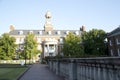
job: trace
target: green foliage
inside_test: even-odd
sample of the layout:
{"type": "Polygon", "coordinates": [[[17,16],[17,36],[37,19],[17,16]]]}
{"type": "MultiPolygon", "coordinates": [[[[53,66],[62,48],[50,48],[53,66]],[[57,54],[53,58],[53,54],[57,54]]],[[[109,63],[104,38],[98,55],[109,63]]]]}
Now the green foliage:
{"type": "Polygon", "coordinates": [[[69,33],[66,37],[64,42],[63,47],[64,56],[82,56],[84,52],[83,46],[79,43],[81,43],[81,38],[80,37],[75,35],[71,33],[69,33]]]}
{"type": "Polygon", "coordinates": [[[24,57],[25,55],[27,59],[29,59],[33,58],[33,55],[34,57],[37,53],[38,52],[37,47],[37,43],[34,38],[34,34],[28,33],[28,34],[25,39],[24,48],[25,52],[24,57]]]}
{"type": "Polygon", "coordinates": [[[87,55],[100,55],[98,56],[102,55],[105,55],[105,45],[104,40],[106,36],[106,35],[105,31],[101,30],[93,29],[92,30],[88,32],[84,32],[83,36],[82,34],[82,39],[84,46],[84,50],[87,55]]]}
{"type": "Polygon", "coordinates": [[[0,58],[1,60],[5,59],[3,60],[13,59],[15,54],[16,45],[14,44],[15,40],[15,38],[14,37],[10,37],[9,34],[5,33],[0,37],[0,58]]]}

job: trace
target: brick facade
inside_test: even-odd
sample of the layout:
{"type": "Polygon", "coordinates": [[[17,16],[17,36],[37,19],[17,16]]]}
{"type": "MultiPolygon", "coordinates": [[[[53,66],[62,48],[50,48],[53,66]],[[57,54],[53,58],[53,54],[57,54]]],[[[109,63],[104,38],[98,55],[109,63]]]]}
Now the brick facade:
{"type": "Polygon", "coordinates": [[[108,34],[107,39],[108,37],[108,46],[109,52],[111,56],[120,56],[120,27],[117,28],[108,34]]]}

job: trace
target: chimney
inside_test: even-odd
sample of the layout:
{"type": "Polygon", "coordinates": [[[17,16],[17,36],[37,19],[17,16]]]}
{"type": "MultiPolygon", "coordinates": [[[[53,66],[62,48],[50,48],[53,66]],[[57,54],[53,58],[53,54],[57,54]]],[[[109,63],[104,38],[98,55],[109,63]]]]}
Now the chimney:
{"type": "Polygon", "coordinates": [[[10,25],[10,32],[14,30],[14,25],[10,25]]]}
{"type": "Polygon", "coordinates": [[[83,26],[82,24],[82,31],[86,31],[85,28],[84,24],[83,26]]]}
{"type": "Polygon", "coordinates": [[[80,26],[80,31],[86,31],[85,28],[85,26],[83,24],[81,28],[80,26]]]}

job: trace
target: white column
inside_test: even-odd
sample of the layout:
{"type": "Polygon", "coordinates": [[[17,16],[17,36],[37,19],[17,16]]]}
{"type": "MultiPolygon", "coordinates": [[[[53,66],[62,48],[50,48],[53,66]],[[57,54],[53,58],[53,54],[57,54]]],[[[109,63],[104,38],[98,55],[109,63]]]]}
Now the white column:
{"type": "Polygon", "coordinates": [[[56,43],[56,56],[58,53],[58,45],[56,43]]]}
{"type": "Polygon", "coordinates": [[[54,51],[53,55],[55,56],[56,50],[55,43],[54,45],[54,51]]]}
{"type": "Polygon", "coordinates": [[[43,51],[44,55],[43,54],[44,58],[46,55],[46,51],[45,44],[43,45],[44,47],[44,53],[43,51]]]}
{"type": "Polygon", "coordinates": [[[49,56],[49,44],[47,44],[47,56],[49,56]]]}

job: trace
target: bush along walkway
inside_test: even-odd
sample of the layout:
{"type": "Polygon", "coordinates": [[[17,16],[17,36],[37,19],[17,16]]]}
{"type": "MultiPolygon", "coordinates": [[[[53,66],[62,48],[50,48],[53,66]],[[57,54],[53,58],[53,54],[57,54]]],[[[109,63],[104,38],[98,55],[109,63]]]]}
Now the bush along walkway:
{"type": "Polygon", "coordinates": [[[43,64],[34,64],[20,79],[17,80],[63,80],[65,79],[61,77],[56,75],[56,74],[50,71],[47,65],[43,64]]]}

